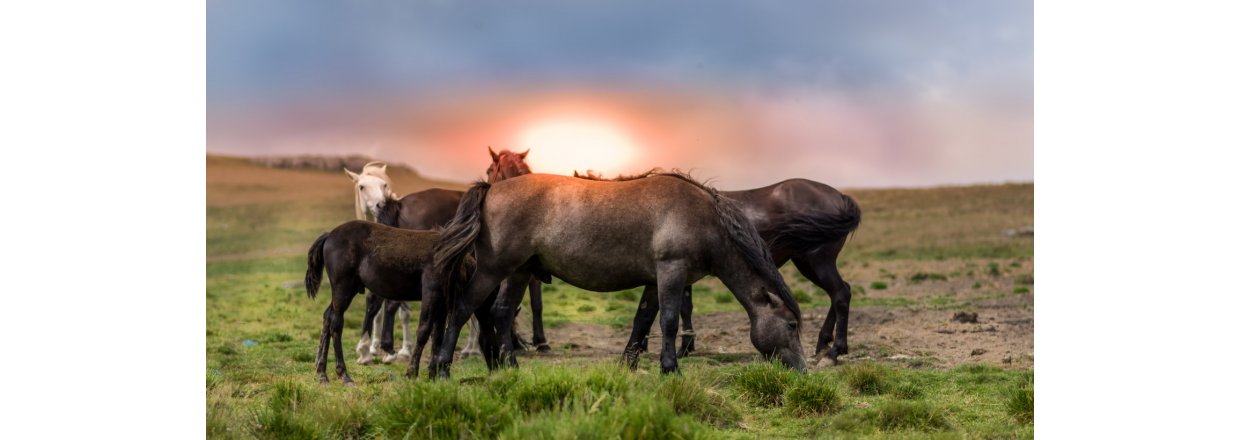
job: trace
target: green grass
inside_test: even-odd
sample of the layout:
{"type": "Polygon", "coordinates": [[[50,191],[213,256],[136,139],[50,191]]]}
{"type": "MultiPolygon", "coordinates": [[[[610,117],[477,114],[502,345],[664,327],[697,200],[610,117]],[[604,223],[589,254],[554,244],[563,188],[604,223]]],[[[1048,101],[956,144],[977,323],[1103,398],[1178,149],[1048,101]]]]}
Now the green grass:
{"type": "Polygon", "coordinates": [[[875,281],[870,283],[869,288],[875,290],[884,290],[888,288],[888,283],[881,281],[875,281]]]}

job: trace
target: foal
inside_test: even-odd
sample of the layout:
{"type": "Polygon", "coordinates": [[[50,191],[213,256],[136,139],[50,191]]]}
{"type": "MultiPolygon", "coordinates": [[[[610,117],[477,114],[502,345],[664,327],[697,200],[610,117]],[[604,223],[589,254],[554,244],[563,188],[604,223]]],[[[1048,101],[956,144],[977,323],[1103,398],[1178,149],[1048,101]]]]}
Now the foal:
{"type": "MultiPolygon", "coordinates": [[[[309,298],[315,298],[321,283],[321,275],[326,267],[332,290],[332,301],[325,311],[320,343],[316,357],[316,372],[323,383],[328,381],[326,369],[329,342],[334,343],[337,376],[347,385],[353,384],[345,368],[341,339],[345,313],[354,296],[368,288],[372,294],[389,301],[421,301],[424,297],[428,300],[422,304],[415,344],[406,376],[417,377],[421,354],[428,337],[434,332],[433,350],[437,352],[443,329],[442,325],[431,326],[445,321],[446,308],[440,300],[444,282],[462,285],[473,268],[471,260],[442,282],[432,267],[434,245],[441,235],[436,231],[403,230],[365,221],[349,221],[318,238],[309,250],[305,278],[305,287],[309,298]]],[[[486,348],[494,336],[486,331],[492,328],[488,315],[481,319],[480,344],[486,348]]],[[[493,364],[493,350],[483,349],[489,367],[493,364]]]]}

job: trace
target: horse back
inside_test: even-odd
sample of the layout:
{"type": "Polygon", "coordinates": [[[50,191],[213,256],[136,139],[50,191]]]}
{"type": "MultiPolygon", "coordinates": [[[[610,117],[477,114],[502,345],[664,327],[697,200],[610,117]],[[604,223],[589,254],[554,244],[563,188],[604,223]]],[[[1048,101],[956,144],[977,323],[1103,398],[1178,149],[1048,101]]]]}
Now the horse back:
{"type": "Polygon", "coordinates": [[[427,230],[446,225],[455,215],[464,192],[437,188],[433,188],[407,195],[400,200],[401,208],[397,226],[401,228],[427,230]]]}

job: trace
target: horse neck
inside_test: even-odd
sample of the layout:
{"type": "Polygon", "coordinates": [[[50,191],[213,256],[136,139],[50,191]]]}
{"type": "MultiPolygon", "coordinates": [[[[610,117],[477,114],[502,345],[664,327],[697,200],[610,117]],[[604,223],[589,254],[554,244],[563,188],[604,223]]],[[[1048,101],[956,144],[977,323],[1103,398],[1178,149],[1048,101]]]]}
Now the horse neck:
{"type": "Polygon", "coordinates": [[[734,295],[748,313],[753,314],[757,295],[765,295],[765,291],[776,291],[762,275],[738,256],[732,255],[726,259],[722,267],[718,267],[716,275],[734,295]]]}

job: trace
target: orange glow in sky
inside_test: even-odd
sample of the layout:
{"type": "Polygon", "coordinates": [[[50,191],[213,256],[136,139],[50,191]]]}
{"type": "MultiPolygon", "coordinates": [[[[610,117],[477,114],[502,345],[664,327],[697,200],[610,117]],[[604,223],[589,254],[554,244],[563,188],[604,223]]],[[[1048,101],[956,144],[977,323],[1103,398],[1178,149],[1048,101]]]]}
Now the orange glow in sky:
{"type": "Polygon", "coordinates": [[[629,173],[629,168],[638,151],[630,136],[614,125],[600,120],[573,118],[558,118],[537,122],[523,129],[517,136],[514,151],[529,149],[533,152],[526,160],[537,172],[570,175],[575,171],[595,170],[606,174],[629,173]]]}

